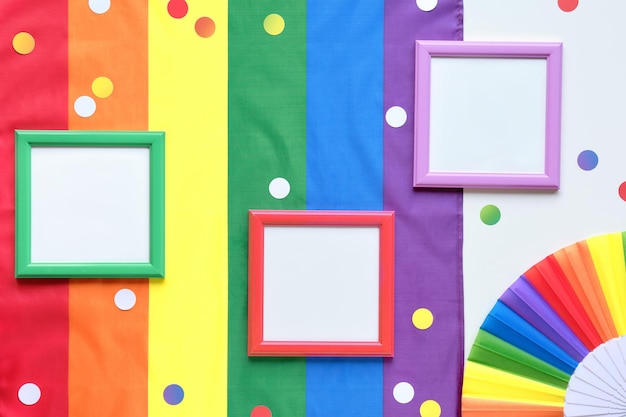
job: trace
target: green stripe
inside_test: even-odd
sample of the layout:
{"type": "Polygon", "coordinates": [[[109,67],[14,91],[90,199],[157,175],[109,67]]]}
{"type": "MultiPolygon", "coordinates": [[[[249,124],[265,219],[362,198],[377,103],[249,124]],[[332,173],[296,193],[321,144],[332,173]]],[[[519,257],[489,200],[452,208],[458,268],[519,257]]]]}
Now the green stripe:
{"type": "Polygon", "coordinates": [[[302,0],[283,2],[259,0],[230,0],[229,6],[229,238],[228,415],[234,417],[249,416],[252,409],[259,404],[269,407],[274,416],[305,416],[305,358],[271,358],[265,357],[247,358],[247,247],[248,241],[247,210],[252,209],[305,209],[306,125],[305,79],[306,57],[306,2],[302,0]],[[280,14],[285,20],[285,29],[280,35],[272,36],[263,31],[263,20],[270,13],[280,14]],[[292,190],[286,198],[278,200],[269,195],[268,184],[276,177],[283,177],[289,181],[292,190]]]}
{"type": "Polygon", "coordinates": [[[571,376],[533,356],[491,334],[483,330],[479,330],[478,335],[471,350],[468,360],[479,363],[514,374],[521,376],[559,388],[566,389],[571,376]]]}

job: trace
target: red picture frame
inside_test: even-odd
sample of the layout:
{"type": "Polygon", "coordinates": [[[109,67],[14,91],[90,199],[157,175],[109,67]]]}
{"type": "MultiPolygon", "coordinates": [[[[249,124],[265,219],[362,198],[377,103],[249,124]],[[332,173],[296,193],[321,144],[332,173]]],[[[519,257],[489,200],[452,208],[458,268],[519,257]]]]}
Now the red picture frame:
{"type": "Polygon", "coordinates": [[[392,357],[394,348],[394,211],[295,211],[249,210],[249,223],[248,354],[252,356],[369,356],[392,357]]]}

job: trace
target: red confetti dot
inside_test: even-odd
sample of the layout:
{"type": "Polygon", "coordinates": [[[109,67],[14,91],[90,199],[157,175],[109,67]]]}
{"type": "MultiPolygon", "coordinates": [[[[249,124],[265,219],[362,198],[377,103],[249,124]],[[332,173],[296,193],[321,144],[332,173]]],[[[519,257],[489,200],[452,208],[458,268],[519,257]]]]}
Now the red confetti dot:
{"type": "Polygon", "coordinates": [[[168,13],[174,18],[178,19],[183,18],[187,14],[188,10],[188,3],[184,0],[169,0],[167,7],[168,13]]]}
{"type": "Polygon", "coordinates": [[[618,190],[620,198],[625,201],[626,201],[626,182],[624,182],[619,186],[619,190],[618,190]]]}
{"type": "Polygon", "coordinates": [[[558,5],[560,9],[566,12],[570,12],[576,9],[578,5],[579,1],[577,0],[558,0],[558,5]]]}
{"type": "Polygon", "coordinates": [[[251,414],[250,412],[250,417],[272,417],[272,413],[270,409],[267,407],[263,405],[258,405],[252,409],[251,414]]]}
{"type": "Polygon", "coordinates": [[[201,37],[207,38],[213,35],[215,31],[215,23],[211,18],[207,17],[201,17],[196,21],[195,26],[195,30],[197,34],[201,37]]]}

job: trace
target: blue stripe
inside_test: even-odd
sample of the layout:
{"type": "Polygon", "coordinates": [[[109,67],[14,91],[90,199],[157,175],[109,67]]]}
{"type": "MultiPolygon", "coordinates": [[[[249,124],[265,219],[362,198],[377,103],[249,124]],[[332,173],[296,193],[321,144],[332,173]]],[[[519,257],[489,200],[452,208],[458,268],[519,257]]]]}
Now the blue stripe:
{"type": "Polygon", "coordinates": [[[377,0],[355,2],[348,0],[338,0],[331,2],[312,0],[307,3],[307,166],[307,207],[317,209],[382,209],[383,151],[382,131],[383,125],[383,1],[377,0]]]}
{"type": "MultiPolygon", "coordinates": [[[[383,206],[383,143],[382,139],[383,89],[383,32],[384,4],[382,0],[363,1],[337,0],[330,3],[319,0],[310,0],[307,4],[307,150],[307,209],[366,210],[381,210],[383,206]]],[[[307,417],[382,417],[383,368],[381,358],[308,358],[306,364],[306,399],[307,417]]]]}
{"type": "Polygon", "coordinates": [[[367,417],[382,416],[383,369],[381,359],[375,358],[308,358],[306,372],[306,417],[367,417]]]}

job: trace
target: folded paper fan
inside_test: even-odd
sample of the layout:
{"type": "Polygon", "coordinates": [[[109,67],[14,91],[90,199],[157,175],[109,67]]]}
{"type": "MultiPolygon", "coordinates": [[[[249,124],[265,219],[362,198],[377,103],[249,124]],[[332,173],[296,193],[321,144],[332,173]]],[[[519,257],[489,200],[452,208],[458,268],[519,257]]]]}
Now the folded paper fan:
{"type": "Polygon", "coordinates": [[[465,417],[494,417],[498,415],[542,417],[557,417],[626,416],[626,336],[626,301],[625,232],[602,235],[576,243],[551,254],[530,268],[503,293],[485,319],[471,348],[464,374],[462,401],[462,412],[465,417]]]}

